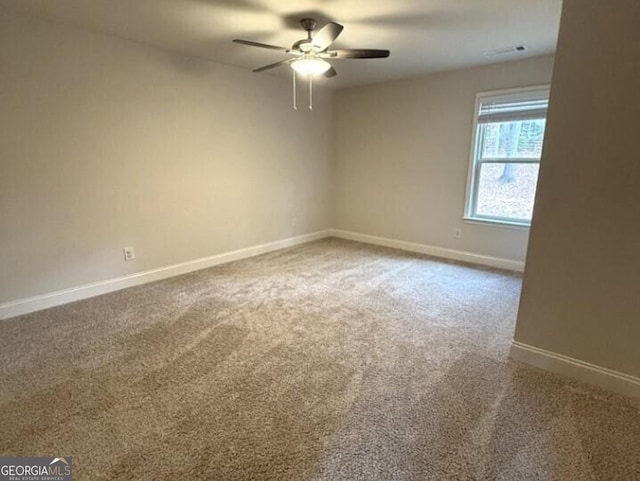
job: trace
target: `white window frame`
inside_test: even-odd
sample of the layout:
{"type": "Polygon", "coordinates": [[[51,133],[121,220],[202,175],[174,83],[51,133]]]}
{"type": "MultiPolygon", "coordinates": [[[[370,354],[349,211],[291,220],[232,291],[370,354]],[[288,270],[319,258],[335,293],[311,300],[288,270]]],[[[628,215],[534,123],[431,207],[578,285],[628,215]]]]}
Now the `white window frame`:
{"type": "MultiPolygon", "coordinates": [[[[481,104],[488,99],[494,97],[504,100],[511,100],[515,101],[530,98],[545,93],[548,99],[550,88],[549,84],[502,90],[480,92],[476,94],[470,156],[468,172],[463,220],[469,223],[476,223],[529,229],[531,222],[524,222],[519,219],[510,219],[499,217],[479,216],[473,213],[477,202],[479,175],[480,167],[482,163],[477,161],[480,154],[481,144],[479,137],[479,120],[481,104]]],[[[540,159],[519,159],[500,159],[499,162],[510,163],[539,163],[540,159]]],[[[497,162],[498,159],[490,159],[497,162]]]]}

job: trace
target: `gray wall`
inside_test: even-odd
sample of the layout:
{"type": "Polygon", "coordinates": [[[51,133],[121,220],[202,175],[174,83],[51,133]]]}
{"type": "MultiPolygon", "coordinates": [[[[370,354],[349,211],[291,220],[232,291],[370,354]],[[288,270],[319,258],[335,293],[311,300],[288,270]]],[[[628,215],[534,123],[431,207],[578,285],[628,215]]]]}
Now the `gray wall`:
{"type": "Polygon", "coordinates": [[[0,303],[260,244],[330,227],[331,93],[317,90],[314,112],[291,110],[291,81],[194,59],[111,37],[0,13],[0,303]],[[124,263],[121,249],[133,245],[137,251],[136,261],[124,263]]]}
{"type": "Polygon", "coordinates": [[[640,376],[640,151],[638,142],[640,128],[640,3],[636,0],[618,0],[611,2],[596,0],[565,0],[554,74],[549,116],[520,309],[515,338],[520,342],[635,376],[640,376]]]}
{"type": "Polygon", "coordinates": [[[466,223],[462,221],[471,143],[475,97],[477,92],[551,83],[553,56],[546,56],[532,59],[473,68],[365,87],[342,90],[335,94],[335,173],[334,224],[338,229],[520,261],[524,261],[527,245],[528,229],[466,223]],[[455,228],[462,228],[462,239],[454,239],[455,228]]]}

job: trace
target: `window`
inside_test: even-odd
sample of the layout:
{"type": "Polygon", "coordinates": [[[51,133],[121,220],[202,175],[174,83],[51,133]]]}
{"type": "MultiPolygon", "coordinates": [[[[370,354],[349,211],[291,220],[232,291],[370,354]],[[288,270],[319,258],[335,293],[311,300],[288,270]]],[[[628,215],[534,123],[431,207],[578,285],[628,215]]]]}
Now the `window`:
{"type": "Polygon", "coordinates": [[[464,219],[485,222],[529,226],[531,221],[541,153],[543,144],[549,93],[549,87],[530,88],[499,92],[482,93],[477,95],[474,130],[464,219]]]}

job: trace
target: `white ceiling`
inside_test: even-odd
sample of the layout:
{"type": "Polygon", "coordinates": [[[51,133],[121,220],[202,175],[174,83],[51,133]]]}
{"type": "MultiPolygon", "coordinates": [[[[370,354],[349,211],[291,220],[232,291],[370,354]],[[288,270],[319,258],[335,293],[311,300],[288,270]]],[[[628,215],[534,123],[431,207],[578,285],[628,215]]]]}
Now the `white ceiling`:
{"type": "MultiPolygon", "coordinates": [[[[248,69],[252,69],[286,58],[286,54],[230,43],[235,37],[288,47],[306,35],[297,23],[300,18],[310,16],[318,19],[321,25],[329,19],[346,26],[334,48],[380,48],[392,50],[389,59],[332,61],[339,75],[324,82],[329,86],[337,88],[380,82],[438,71],[552,53],[555,49],[562,0],[251,0],[0,0],[0,5],[10,11],[25,13],[157,46],[178,52],[248,69]],[[522,44],[528,47],[525,53],[488,58],[483,54],[488,51],[522,44]]],[[[254,75],[289,75],[289,67],[281,67],[273,71],[254,75]]]]}

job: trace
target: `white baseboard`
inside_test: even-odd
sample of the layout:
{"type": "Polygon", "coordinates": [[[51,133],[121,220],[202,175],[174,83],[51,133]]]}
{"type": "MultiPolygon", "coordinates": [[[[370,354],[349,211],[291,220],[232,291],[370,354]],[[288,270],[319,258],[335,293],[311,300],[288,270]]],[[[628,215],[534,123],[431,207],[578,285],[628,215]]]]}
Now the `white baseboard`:
{"type": "Polygon", "coordinates": [[[408,242],[353,232],[336,229],[331,229],[330,232],[335,237],[371,244],[383,246],[449,259],[515,271],[520,272],[524,272],[524,262],[513,260],[482,255],[470,252],[451,249],[428,245],[408,242]]]}
{"type": "Polygon", "coordinates": [[[334,229],[326,230],[242,249],[230,252],[146,271],[125,276],[43,294],[0,304],[0,320],[9,318],[127,288],[187,273],[225,263],[332,236],[370,244],[379,245],[450,259],[517,271],[523,271],[525,263],[517,261],[492,257],[461,251],[413,243],[334,229]]]}
{"type": "Polygon", "coordinates": [[[180,275],[218,265],[305,243],[331,236],[330,229],[237,250],[212,256],[163,267],[108,280],[93,283],[8,302],[0,304],[0,320],[5,319],[68,303],[123,289],[180,275]]]}
{"type": "Polygon", "coordinates": [[[509,355],[511,359],[542,369],[562,375],[631,397],[640,397],[640,378],[605,368],[549,351],[515,341],[513,341],[509,355]]]}

